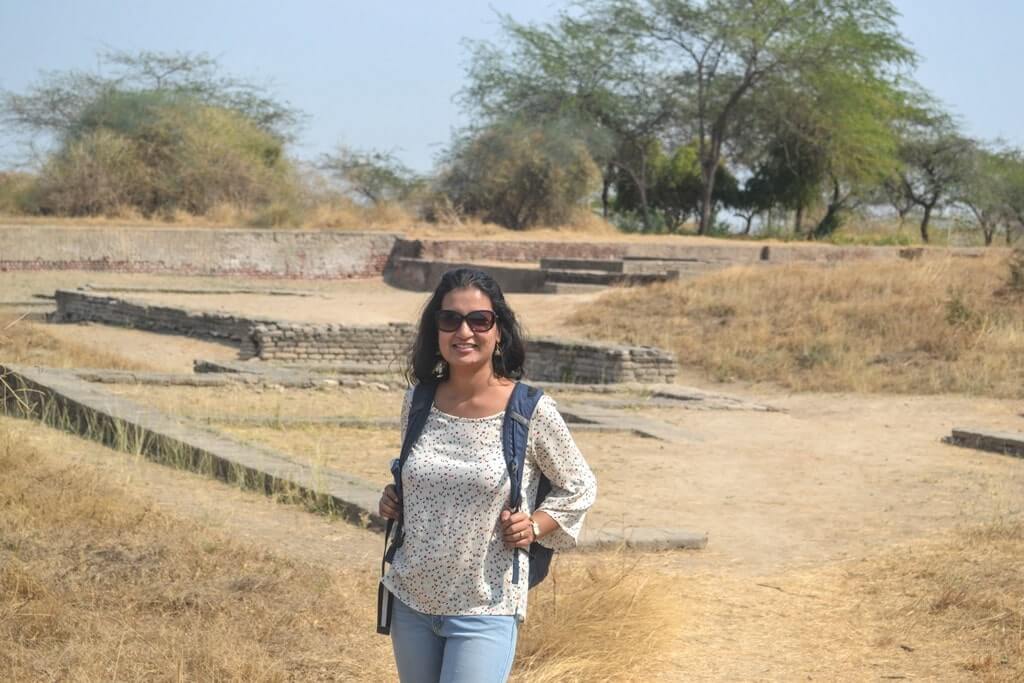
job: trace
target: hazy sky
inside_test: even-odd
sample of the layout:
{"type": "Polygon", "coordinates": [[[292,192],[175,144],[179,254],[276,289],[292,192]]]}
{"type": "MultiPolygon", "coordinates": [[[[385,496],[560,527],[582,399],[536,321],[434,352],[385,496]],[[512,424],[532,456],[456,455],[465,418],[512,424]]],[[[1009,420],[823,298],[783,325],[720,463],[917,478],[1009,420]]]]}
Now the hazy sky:
{"type": "MultiPolygon", "coordinates": [[[[461,39],[488,39],[497,37],[496,12],[508,13],[520,21],[547,21],[565,4],[538,0],[455,0],[370,2],[294,0],[290,2],[199,0],[150,1],[72,0],[0,0],[0,88],[19,92],[36,79],[41,70],[95,69],[97,51],[104,49],[206,52],[219,58],[229,73],[270,83],[274,93],[304,111],[308,117],[295,149],[298,155],[310,159],[342,142],[356,147],[391,150],[412,167],[426,171],[454,128],[464,123],[453,97],[463,83],[467,52],[461,39]]],[[[1022,86],[1019,27],[1024,26],[1024,3],[1019,0],[897,0],[903,33],[922,56],[917,78],[960,117],[968,134],[987,139],[1001,137],[1024,146],[1024,90],[1022,86]]],[[[13,148],[0,145],[0,166],[9,165],[13,148]]]]}

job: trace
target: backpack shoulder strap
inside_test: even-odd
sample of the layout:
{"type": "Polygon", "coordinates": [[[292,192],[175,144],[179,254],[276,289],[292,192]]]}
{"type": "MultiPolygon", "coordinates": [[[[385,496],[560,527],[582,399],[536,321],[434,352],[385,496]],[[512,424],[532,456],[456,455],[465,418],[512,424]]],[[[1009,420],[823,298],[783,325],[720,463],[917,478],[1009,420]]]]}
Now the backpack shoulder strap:
{"type": "MultiPolygon", "coordinates": [[[[522,479],[528,442],[530,420],[543,393],[539,388],[518,382],[514,388],[506,408],[502,432],[502,445],[510,482],[510,506],[513,511],[519,511],[522,503],[522,479]]],[[[513,584],[519,584],[519,551],[517,547],[513,554],[512,579],[513,584]]]]}
{"type": "Polygon", "coordinates": [[[511,508],[517,511],[521,505],[523,467],[525,462],[529,431],[530,420],[543,394],[541,389],[518,381],[512,392],[506,409],[502,432],[502,440],[503,452],[510,477],[511,489],[511,508]]]}
{"type": "Polygon", "coordinates": [[[396,487],[401,495],[401,471],[412,449],[423,430],[433,403],[437,387],[436,384],[420,384],[414,387],[412,400],[409,412],[404,439],[396,468],[392,468],[396,487]]]}

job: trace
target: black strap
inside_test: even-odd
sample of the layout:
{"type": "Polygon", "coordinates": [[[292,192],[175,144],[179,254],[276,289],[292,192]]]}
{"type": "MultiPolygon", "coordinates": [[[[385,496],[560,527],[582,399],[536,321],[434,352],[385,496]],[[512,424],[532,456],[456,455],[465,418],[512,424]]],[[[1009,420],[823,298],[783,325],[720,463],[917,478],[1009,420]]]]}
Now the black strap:
{"type": "MultiPolygon", "coordinates": [[[[393,597],[389,590],[385,587],[382,580],[378,583],[377,617],[377,634],[389,635],[392,617],[393,597]]],[[[387,554],[389,539],[395,523],[396,522],[388,518],[384,538],[384,554],[381,565],[381,577],[383,577],[387,560],[387,554]]]]}

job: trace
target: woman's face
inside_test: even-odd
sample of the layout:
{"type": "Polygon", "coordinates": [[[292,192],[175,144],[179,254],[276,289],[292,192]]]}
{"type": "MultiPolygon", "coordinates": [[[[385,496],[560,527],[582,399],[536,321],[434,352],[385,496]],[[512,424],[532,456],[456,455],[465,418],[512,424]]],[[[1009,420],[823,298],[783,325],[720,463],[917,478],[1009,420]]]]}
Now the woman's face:
{"type": "MultiPolygon", "coordinates": [[[[496,346],[501,340],[500,326],[496,323],[486,331],[472,330],[468,321],[463,320],[454,331],[448,332],[438,329],[438,344],[441,355],[453,371],[458,368],[476,368],[485,363],[489,365],[496,346]]],[[[442,298],[441,310],[452,311],[462,315],[477,311],[493,312],[493,304],[488,296],[474,286],[452,290],[442,298]]]]}

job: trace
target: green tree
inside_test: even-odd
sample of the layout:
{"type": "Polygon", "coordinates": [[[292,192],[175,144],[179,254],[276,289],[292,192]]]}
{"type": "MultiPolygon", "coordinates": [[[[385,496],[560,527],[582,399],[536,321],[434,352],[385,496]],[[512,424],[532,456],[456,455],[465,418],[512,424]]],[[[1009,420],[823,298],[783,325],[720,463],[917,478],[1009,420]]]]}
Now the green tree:
{"type": "Polygon", "coordinates": [[[675,82],[652,70],[648,58],[631,35],[611,30],[603,23],[564,14],[555,23],[539,26],[519,24],[507,16],[500,17],[507,48],[484,42],[473,44],[466,88],[461,93],[462,104],[486,125],[514,118],[538,124],[572,122],[572,126],[562,126],[565,133],[585,143],[592,159],[603,168],[602,204],[604,216],[608,217],[612,184],[632,183],[645,227],[650,228],[648,192],[650,188],[648,151],[651,142],[665,133],[678,107],[675,82]]]}
{"type": "Polygon", "coordinates": [[[415,190],[422,185],[422,179],[389,152],[356,150],[340,145],[335,153],[322,155],[318,167],[328,172],[343,183],[348,191],[352,193],[358,198],[372,203],[376,205],[384,202],[404,200],[415,190]]]}
{"type": "Polygon", "coordinates": [[[933,211],[954,200],[959,187],[968,175],[974,142],[960,134],[949,117],[942,113],[927,112],[906,124],[901,131],[898,152],[900,165],[895,175],[886,183],[892,186],[892,191],[897,197],[896,204],[921,207],[922,217],[919,228],[922,241],[929,242],[928,228],[933,211]]]}
{"type": "MultiPolygon", "coordinates": [[[[658,218],[657,224],[670,232],[677,232],[686,220],[699,214],[701,197],[701,173],[695,145],[679,146],[669,156],[660,143],[655,140],[648,145],[645,162],[647,168],[645,175],[649,188],[646,194],[649,210],[655,212],[658,218]]],[[[631,212],[643,210],[637,184],[630,179],[624,179],[615,185],[615,205],[617,210],[631,212]]],[[[719,168],[714,199],[717,204],[733,204],[738,191],[736,180],[723,163],[719,168]]],[[[648,219],[645,223],[645,229],[651,230],[651,223],[648,219]]]]}
{"type": "MultiPolygon", "coordinates": [[[[894,70],[912,63],[913,56],[895,26],[896,11],[888,0],[677,0],[607,0],[599,5],[609,30],[626,32],[658,58],[672,81],[684,87],[679,122],[697,142],[702,175],[702,210],[699,231],[702,235],[710,228],[716,170],[727,149],[737,138],[736,126],[746,103],[780,82],[798,84],[820,71],[857,76],[864,83],[889,81],[894,70]]],[[[843,198],[831,192],[830,206],[838,212],[843,198]]]]}
{"type": "Polygon", "coordinates": [[[989,147],[978,145],[970,156],[970,167],[957,199],[970,210],[982,234],[986,246],[991,245],[998,230],[1003,229],[1008,243],[1012,243],[1014,232],[1020,228],[1024,214],[1024,163],[1018,150],[989,147]]]}
{"type": "Polygon", "coordinates": [[[584,144],[570,135],[563,125],[549,124],[537,127],[516,120],[494,125],[464,137],[455,144],[440,175],[440,189],[459,210],[512,229],[521,230],[537,224],[556,224],[564,222],[592,191],[600,175],[584,144]]]}
{"type": "Polygon", "coordinates": [[[751,125],[762,132],[749,138],[761,140],[762,150],[753,169],[753,185],[775,196],[777,204],[794,212],[794,231],[800,234],[805,210],[813,206],[822,206],[824,211],[819,221],[808,229],[807,238],[825,238],[840,228],[848,214],[877,195],[877,187],[895,172],[898,165],[896,125],[908,109],[908,95],[899,80],[879,79],[868,73],[852,73],[836,68],[822,67],[796,81],[778,79],[757,98],[750,98],[750,108],[758,115],[751,125]]]}

